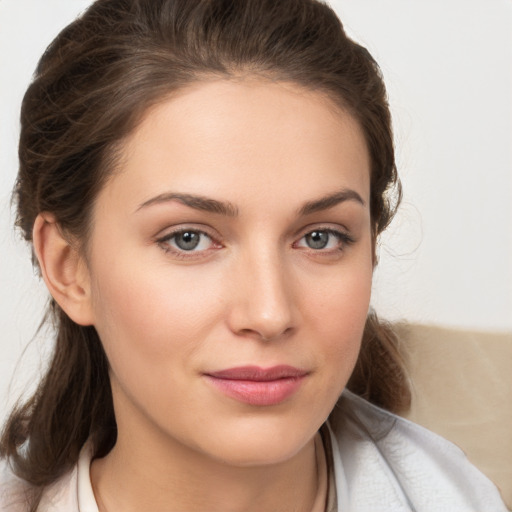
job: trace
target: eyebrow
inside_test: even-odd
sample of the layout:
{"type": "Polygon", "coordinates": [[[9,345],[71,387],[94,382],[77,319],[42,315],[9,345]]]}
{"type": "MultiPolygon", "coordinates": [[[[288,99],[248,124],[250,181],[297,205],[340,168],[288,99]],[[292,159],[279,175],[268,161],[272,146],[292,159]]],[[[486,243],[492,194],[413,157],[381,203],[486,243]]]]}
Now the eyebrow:
{"type": "Polygon", "coordinates": [[[327,196],[306,203],[299,209],[298,214],[302,216],[308,215],[331,208],[346,201],[355,201],[365,207],[365,202],[360,195],[355,190],[349,189],[342,189],[342,190],[327,196]]]}
{"type": "Polygon", "coordinates": [[[195,209],[199,210],[231,217],[234,217],[238,215],[238,208],[229,202],[224,202],[203,196],[190,194],[176,193],[171,192],[158,195],[142,203],[137,209],[137,211],[152,205],[163,203],[175,200],[180,202],[185,205],[195,209]]]}
{"type": "MultiPolygon", "coordinates": [[[[177,201],[185,205],[195,209],[230,217],[236,217],[239,212],[237,207],[231,203],[218,200],[199,195],[169,192],[158,195],[146,201],[139,206],[136,211],[157,204],[173,201],[177,201]]],[[[350,189],[342,189],[342,190],[327,196],[311,201],[305,203],[298,211],[298,216],[304,216],[331,208],[346,201],[356,201],[365,207],[365,203],[361,196],[354,190],[350,189]]]]}

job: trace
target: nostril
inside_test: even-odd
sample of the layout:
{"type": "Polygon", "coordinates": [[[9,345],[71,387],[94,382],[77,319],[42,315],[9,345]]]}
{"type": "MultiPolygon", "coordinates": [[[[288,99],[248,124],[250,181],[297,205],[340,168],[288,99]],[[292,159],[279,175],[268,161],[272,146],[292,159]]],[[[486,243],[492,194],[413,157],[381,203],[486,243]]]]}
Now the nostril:
{"type": "Polygon", "coordinates": [[[292,333],[293,329],[292,327],[287,327],[285,328],[272,331],[263,329],[241,329],[238,333],[242,336],[260,339],[265,342],[270,342],[288,337],[292,333]]]}

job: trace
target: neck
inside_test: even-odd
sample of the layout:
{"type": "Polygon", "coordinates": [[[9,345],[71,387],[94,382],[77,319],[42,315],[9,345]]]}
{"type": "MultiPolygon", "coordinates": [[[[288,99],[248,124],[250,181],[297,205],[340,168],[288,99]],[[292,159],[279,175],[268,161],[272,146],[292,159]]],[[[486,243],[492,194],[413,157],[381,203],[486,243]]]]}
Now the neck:
{"type": "Polygon", "coordinates": [[[259,512],[269,510],[311,512],[317,494],[318,482],[314,439],[310,442],[291,459],[277,464],[254,467],[236,467],[200,456],[183,446],[163,451],[161,446],[154,450],[146,444],[140,442],[127,444],[125,439],[120,438],[113,449],[105,458],[94,461],[91,467],[91,477],[100,512],[109,512],[149,510],[172,512],[184,512],[202,510],[213,512],[259,512]]]}

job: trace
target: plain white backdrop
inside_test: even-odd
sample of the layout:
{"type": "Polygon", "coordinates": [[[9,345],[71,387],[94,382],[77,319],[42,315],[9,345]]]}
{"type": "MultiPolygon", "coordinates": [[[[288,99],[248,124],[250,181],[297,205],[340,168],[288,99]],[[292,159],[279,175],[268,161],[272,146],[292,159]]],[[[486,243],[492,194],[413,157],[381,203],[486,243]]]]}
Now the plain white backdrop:
{"type": "MultiPolygon", "coordinates": [[[[379,266],[375,275],[373,305],[383,317],[423,323],[495,331],[512,331],[512,2],[505,0],[332,0],[349,34],[368,48],[382,67],[388,89],[395,127],[398,164],[404,187],[404,201],[398,217],[381,241],[379,266]]],[[[0,415],[0,422],[17,393],[37,380],[41,358],[52,344],[50,335],[35,335],[47,296],[44,288],[32,271],[30,251],[13,229],[14,214],[9,201],[17,170],[18,115],[21,100],[40,55],[59,31],[91,2],[87,0],[0,0],[0,415]]]]}

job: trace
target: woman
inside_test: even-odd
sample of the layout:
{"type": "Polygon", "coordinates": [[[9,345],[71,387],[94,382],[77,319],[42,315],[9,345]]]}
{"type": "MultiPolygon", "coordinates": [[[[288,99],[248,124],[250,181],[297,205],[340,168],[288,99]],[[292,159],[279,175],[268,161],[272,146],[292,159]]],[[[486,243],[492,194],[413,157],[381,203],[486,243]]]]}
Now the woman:
{"type": "Polygon", "coordinates": [[[15,192],[19,226],[34,248],[40,272],[52,296],[50,311],[57,333],[55,353],[34,397],[14,411],[4,429],[0,451],[9,463],[2,489],[2,510],[111,511],[123,510],[188,511],[505,510],[496,489],[450,443],[369,403],[365,399],[394,412],[408,407],[409,393],[395,337],[368,312],[377,238],[389,223],[400,196],[386,96],[377,65],[365,49],[348,39],[332,10],[315,0],[213,0],[100,0],[58,36],[43,57],[23,101],[19,175],[15,192]]]}

